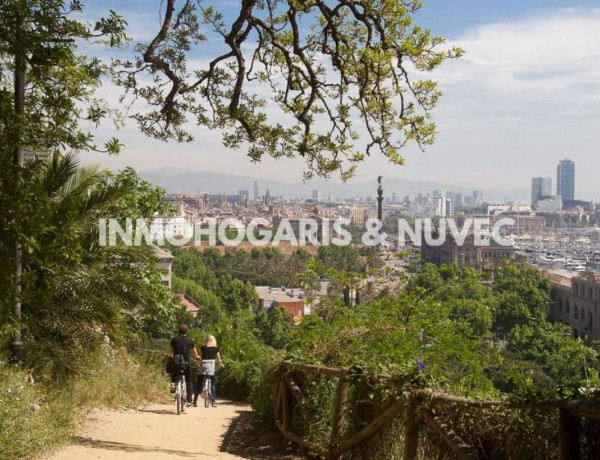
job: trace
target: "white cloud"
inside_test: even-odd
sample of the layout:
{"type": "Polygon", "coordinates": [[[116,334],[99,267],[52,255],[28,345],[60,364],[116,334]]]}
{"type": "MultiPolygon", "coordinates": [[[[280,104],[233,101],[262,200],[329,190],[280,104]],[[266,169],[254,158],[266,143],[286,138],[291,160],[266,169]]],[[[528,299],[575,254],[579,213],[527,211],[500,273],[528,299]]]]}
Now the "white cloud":
{"type": "Polygon", "coordinates": [[[435,114],[439,132],[438,139],[427,155],[407,154],[407,169],[423,180],[430,179],[482,188],[489,187],[512,189],[527,189],[533,176],[555,176],[557,160],[569,157],[576,162],[576,195],[582,198],[600,197],[600,191],[596,187],[598,128],[600,121],[600,41],[600,9],[567,9],[517,22],[485,25],[471,29],[452,43],[466,49],[465,57],[446,63],[431,76],[439,82],[444,95],[435,114]]]}
{"type": "Polygon", "coordinates": [[[596,32],[600,26],[600,9],[576,12],[569,9],[553,15],[512,24],[497,24],[482,26],[470,31],[454,43],[464,48],[467,52],[461,60],[446,64],[437,75],[444,87],[469,91],[462,96],[478,101],[482,93],[493,100],[502,97],[520,96],[527,99],[528,104],[535,102],[560,106],[565,101],[586,106],[591,102],[590,97],[599,98],[598,91],[591,95],[589,90],[596,89],[600,79],[600,35],[596,32]]]}

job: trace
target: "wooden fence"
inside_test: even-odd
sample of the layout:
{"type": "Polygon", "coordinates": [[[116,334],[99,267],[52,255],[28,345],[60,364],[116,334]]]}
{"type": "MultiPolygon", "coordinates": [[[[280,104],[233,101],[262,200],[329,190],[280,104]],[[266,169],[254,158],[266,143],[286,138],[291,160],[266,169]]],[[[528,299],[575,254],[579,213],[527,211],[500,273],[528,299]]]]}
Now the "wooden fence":
{"type": "MultiPolygon", "coordinates": [[[[464,410],[468,408],[513,408],[517,410],[531,409],[558,410],[558,460],[581,460],[581,418],[600,420],[600,401],[551,399],[519,404],[485,400],[473,400],[424,389],[414,389],[392,402],[368,424],[344,439],[340,439],[347,410],[347,400],[349,384],[359,376],[350,374],[348,369],[342,369],[300,364],[284,361],[279,376],[273,387],[275,405],[274,416],[277,427],[285,438],[327,459],[336,459],[360,443],[368,439],[391,422],[401,411],[403,415],[403,434],[402,459],[407,460],[416,460],[418,453],[419,432],[422,428],[421,421],[438,434],[443,443],[461,460],[472,460],[484,458],[459,436],[443,417],[438,414],[438,409],[450,406],[464,410]],[[300,409],[309,390],[300,388],[291,376],[295,373],[315,374],[337,379],[337,383],[331,420],[331,430],[326,447],[303,438],[294,433],[293,420],[294,411],[300,409]]],[[[390,376],[380,375],[374,377],[377,381],[386,380],[391,385],[395,385],[390,376]]]]}

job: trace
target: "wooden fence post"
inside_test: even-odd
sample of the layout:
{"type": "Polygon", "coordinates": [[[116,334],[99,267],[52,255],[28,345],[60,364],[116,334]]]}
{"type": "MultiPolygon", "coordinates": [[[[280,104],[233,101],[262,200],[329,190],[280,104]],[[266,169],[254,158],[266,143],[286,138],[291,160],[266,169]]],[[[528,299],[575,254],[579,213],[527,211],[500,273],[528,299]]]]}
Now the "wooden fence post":
{"type": "Polygon", "coordinates": [[[558,460],[580,460],[580,419],[572,415],[565,408],[559,408],[559,447],[558,460]]]}
{"type": "Polygon", "coordinates": [[[281,411],[282,399],[281,384],[279,383],[280,384],[274,383],[275,388],[275,392],[276,396],[275,397],[274,417],[274,421],[281,420],[281,411]]]}
{"type": "Polygon", "coordinates": [[[347,397],[348,383],[344,375],[338,378],[339,379],[336,391],[336,397],[332,421],[332,428],[330,442],[330,450],[332,450],[336,441],[340,436],[344,421],[344,414],[347,397]]]}
{"type": "Polygon", "coordinates": [[[405,425],[404,442],[404,447],[403,460],[417,460],[418,436],[417,420],[416,422],[417,412],[416,407],[417,399],[413,397],[409,399],[404,416],[405,425]]]}
{"type": "Polygon", "coordinates": [[[345,452],[357,444],[368,438],[388,423],[404,408],[405,400],[401,399],[396,401],[374,420],[369,424],[356,433],[350,438],[345,440],[342,444],[333,449],[334,456],[338,456],[345,452]]]}
{"type": "Polygon", "coordinates": [[[282,393],[282,402],[283,428],[285,432],[290,432],[291,424],[291,405],[290,390],[284,378],[280,386],[280,390],[282,393]]]}

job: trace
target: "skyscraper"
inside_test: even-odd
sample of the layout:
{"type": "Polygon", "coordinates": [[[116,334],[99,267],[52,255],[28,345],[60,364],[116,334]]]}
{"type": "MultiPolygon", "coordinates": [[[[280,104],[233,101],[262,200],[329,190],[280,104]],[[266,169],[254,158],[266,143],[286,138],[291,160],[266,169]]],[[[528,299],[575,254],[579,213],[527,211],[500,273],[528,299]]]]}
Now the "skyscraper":
{"type": "Polygon", "coordinates": [[[445,201],[445,217],[449,217],[453,215],[454,211],[452,207],[452,200],[448,198],[446,198],[445,201]]]}
{"type": "Polygon", "coordinates": [[[312,198],[314,203],[320,203],[320,191],[318,190],[313,190],[312,194],[312,198]]]}
{"type": "Polygon", "coordinates": [[[247,204],[247,203],[249,199],[249,190],[238,190],[238,203],[244,205],[242,204],[247,204]]]}
{"type": "Polygon", "coordinates": [[[574,200],[575,196],[574,192],[575,188],[575,163],[569,159],[559,161],[557,168],[557,194],[561,196],[563,201],[566,200],[574,200]]]}
{"type": "Polygon", "coordinates": [[[463,194],[459,192],[456,192],[455,195],[455,206],[459,207],[463,205],[463,194]]]}
{"type": "Polygon", "coordinates": [[[254,181],[254,199],[256,200],[260,199],[258,183],[257,181],[254,181]]]}
{"type": "Polygon", "coordinates": [[[551,196],[551,177],[533,177],[532,180],[531,205],[535,205],[542,196],[551,196]]]}

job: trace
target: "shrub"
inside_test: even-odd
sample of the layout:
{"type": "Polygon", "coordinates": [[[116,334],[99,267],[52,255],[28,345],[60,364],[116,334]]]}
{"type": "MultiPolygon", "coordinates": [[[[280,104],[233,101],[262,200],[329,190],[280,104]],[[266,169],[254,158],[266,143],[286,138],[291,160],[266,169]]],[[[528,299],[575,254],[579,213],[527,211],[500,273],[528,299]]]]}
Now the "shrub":
{"type": "Polygon", "coordinates": [[[54,392],[50,392],[40,383],[28,383],[26,379],[28,373],[17,369],[4,366],[0,368],[0,450],[3,459],[30,458],[36,454],[68,440],[72,424],[71,407],[67,401],[54,392]]]}
{"type": "Polygon", "coordinates": [[[75,380],[69,392],[69,397],[73,406],[79,408],[131,406],[141,405],[150,402],[169,402],[168,381],[163,368],[151,363],[146,363],[142,360],[131,357],[125,350],[108,350],[105,356],[99,357],[87,373],[75,380]]]}

